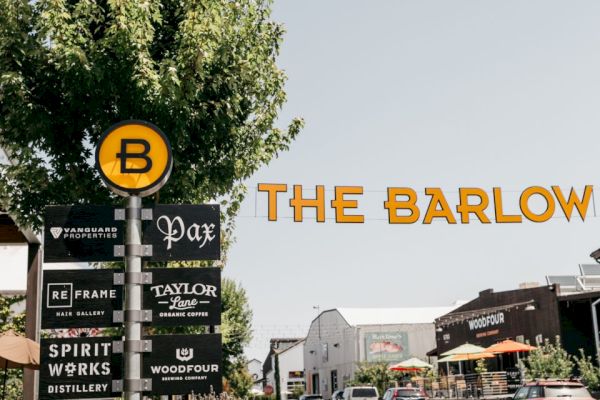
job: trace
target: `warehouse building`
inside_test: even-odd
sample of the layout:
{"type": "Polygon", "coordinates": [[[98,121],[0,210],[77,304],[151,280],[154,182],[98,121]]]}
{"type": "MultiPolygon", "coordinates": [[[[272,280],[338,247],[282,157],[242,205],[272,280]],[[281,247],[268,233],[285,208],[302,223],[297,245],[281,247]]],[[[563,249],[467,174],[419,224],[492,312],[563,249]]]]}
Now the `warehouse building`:
{"type": "Polygon", "coordinates": [[[553,342],[558,335],[563,346],[570,354],[578,355],[580,348],[595,359],[598,338],[594,334],[594,316],[600,295],[600,265],[580,265],[581,276],[547,276],[547,285],[527,284],[516,290],[495,292],[491,289],[480,292],[477,298],[446,314],[436,320],[436,331],[437,353],[441,354],[462,344],[469,343],[487,347],[502,340],[509,339],[534,345],[542,344],[547,339],[553,342]]]}
{"type": "Polygon", "coordinates": [[[340,308],[323,311],[311,322],[304,349],[304,365],[307,393],[322,394],[327,400],[335,390],[341,389],[353,378],[359,362],[384,362],[388,363],[399,362],[412,357],[426,359],[426,352],[435,347],[435,331],[434,320],[456,308],[456,305],[449,307],[398,308],[340,308]]]}

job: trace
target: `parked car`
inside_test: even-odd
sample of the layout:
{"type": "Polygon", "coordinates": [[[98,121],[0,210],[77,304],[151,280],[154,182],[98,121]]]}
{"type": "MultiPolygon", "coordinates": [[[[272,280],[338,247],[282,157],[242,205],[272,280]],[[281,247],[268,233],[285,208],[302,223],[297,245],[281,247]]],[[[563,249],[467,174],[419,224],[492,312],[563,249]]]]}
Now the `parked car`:
{"type": "Polygon", "coordinates": [[[332,395],[332,400],[341,400],[345,399],[343,397],[344,390],[336,390],[332,395]]]}
{"type": "Polygon", "coordinates": [[[377,388],[369,386],[363,386],[359,387],[348,387],[344,389],[343,400],[379,400],[379,396],[378,393],[377,388]]]}
{"type": "Polygon", "coordinates": [[[300,396],[299,400],[322,400],[323,398],[321,394],[305,394],[300,396]]]}
{"type": "Polygon", "coordinates": [[[582,383],[574,381],[552,380],[540,380],[526,384],[517,390],[512,400],[521,400],[536,399],[536,400],[565,398],[567,397],[571,400],[579,399],[584,400],[593,400],[592,396],[582,383]]]}
{"type": "Polygon", "coordinates": [[[383,397],[383,400],[402,400],[406,399],[415,400],[428,400],[429,397],[423,388],[415,387],[396,387],[394,388],[387,389],[383,397]]]}

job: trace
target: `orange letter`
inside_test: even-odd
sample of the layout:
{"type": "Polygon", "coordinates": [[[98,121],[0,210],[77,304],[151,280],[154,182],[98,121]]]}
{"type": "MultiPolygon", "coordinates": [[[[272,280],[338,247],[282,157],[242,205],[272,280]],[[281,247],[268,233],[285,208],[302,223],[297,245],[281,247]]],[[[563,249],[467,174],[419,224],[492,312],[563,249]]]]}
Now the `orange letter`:
{"type": "Polygon", "coordinates": [[[519,215],[505,215],[503,212],[503,205],[501,188],[493,188],[494,201],[495,209],[495,218],[497,223],[521,223],[523,218],[519,215]]]}
{"type": "Polygon", "coordinates": [[[423,222],[425,224],[430,224],[433,218],[445,218],[448,223],[452,224],[456,224],[456,221],[441,189],[437,188],[425,188],[425,194],[431,196],[432,196],[426,213],[423,222]],[[438,209],[438,205],[440,205],[442,209],[438,209]]]}
{"type": "Polygon", "coordinates": [[[277,221],[277,192],[287,192],[287,184],[266,184],[258,183],[258,192],[268,192],[268,221],[277,221]]]}
{"type": "Polygon", "coordinates": [[[417,198],[416,192],[410,188],[388,188],[388,200],[384,202],[384,208],[388,209],[388,219],[390,224],[408,224],[415,223],[418,219],[420,215],[420,211],[416,204],[417,198]],[[397,215],[397,209],[407,209],[411,211],[411,214],[407,216],[401,216],[397,215]],[[404,201],[398,201],[397,196],[407,196],[408,199],[404,201]]]}
{"type": "Polygon", "coordinates": [[[465,224],[469,224],[469,213],[473,213],[482,223],[490,223],[489,219],[484,212],[489,204],[489,199],[486,192],[479,188],[459,188],[459,204],[456,208],[461,215],[461,222],[465,224]],[[479,198],[479,204],[468,204],[468,196],[475,196],[479,198]]]}
{"type": "Polygon", "coordinates": [[[336,211],[336,223],[364,223],[364,215],[346,215],[344,212],[345,209],[356,209],[358,205],[358,200],[344,200],[344,194],[350,194],[363,195],[363,187],[344,187],[346,186],[339,187],[335,186],[335,199],[331,201],[331,205],[336,211]]]}
{"type": "Polygon", "coordinates": [[[583,198],[584,199],[580,201],[578,197],[573,188],[571,188],[568,201],[566,201],[559,186],[552,186],[552,189],[568,221],[570,221],[571,216],[574,204],[577,209],[582,220],[584,222],[587,211],[589,203],[593,190],[593,186],[587,185],[584,190],[583,198]]]}
{"type": "Polygon", "coordinates": [[[525,217],[533,222],[544,222],[548,220],[553,216],[555,208],[554,200],[550,192],[545,189],[545,188],[537,186],[533,186],[535,187],[530,187],[524,190],[520,198],[520,203],[521,211],[525,217]],[[534,194],[539,194],[546,200],[547,206],[545,211],[541,214],[537,215],[532,212],[529,207],[528,201],[534,194]]]}
{"type": "Polygon", "coordinates": [[[294,207],[294,222],[303,222],[303,209],[306,207],[312,207],[316,208],[316,222],[325,222],[325,193],[324,186],[320,185],[316,186],[316,199],[304,199],[302,196],[302,185],[294,185],[294,197],[290,201],[290,206],[294,207]]]}

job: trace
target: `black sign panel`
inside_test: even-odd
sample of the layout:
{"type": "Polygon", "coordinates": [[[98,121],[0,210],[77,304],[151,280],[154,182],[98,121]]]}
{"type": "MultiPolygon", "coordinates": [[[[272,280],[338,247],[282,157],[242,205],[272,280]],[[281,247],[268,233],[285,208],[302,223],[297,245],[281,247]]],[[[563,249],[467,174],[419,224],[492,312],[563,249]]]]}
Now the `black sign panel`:
{"type": "Polygon", "coordinates": [[[207,394],[211,392],[222,393],[222,357],[221,334],[204,334],[202,335],[163,335],[149,336],[144,339],[152,339],[152,352],[143,355],[143,377],[152,379],[152,393],[156,395],[179,394],[207,394]]]}
{"type": "Polygon", "coordinates": [[[153,221],[144,221],[143,236],[143,243],[154,246],[151,261],[192,260],[215,260],[220,259],[220,210],[218,205],[156,205],[153,209],[153,221]]]}
{"type": "Polygon", "coordinates": [[[118,354],[112,354],[112,342],[121,338],[97,337],[96,338],[56,339],[41,339],[41,358],[39,392],[39,399],[74,399],[112,397],[116,397],[120,395],[112,392],[112,380],[122,380],[122,356],[118,354]]]}
{"type": "Polygon", "coordinates": [[[118,270],[104,269],[106,270],[48,270],[43,272],[42,318],[41,329],[72,328],[87,328],[117,326],[122,324],[113,324],[113,310],[121,310],[123,301],[122,286],[113,286],[113,273],[124,271],[118,270]]]}
{"type": "Polygon", "coordinates": [[[45,214],[44,249],[44,259],[45,263],[60,262],[70,262],[111,261],[123,259],[114,255],[114,245],[123,245],[123,238],[124,232],[123,221],[114,221],[114,206],[87,206],[47,206],[45,214]]]}
{"type": "Polygon", "coordinates": [[[152,285],[144,285],[144,309],[153,309],[152,326],[158,326],[221,325],[221,272],[219,268],[178,268],[160,269],[156,268],[145,270],[152,273],[152,285]]]}

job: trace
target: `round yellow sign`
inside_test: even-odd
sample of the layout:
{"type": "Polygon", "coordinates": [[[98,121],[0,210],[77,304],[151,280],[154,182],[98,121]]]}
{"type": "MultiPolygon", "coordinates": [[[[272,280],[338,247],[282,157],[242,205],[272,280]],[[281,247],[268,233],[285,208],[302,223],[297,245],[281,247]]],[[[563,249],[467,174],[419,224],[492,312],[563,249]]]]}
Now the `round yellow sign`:
{"type": "Polygon", "coordinates": [[[137,195],[142,196],[147,196],[159,190],[166,182],[170,175],[172,167],[172,154],[170,144],[165,134],[157,127],[149,122],[136,120],[127,120],[111,126],[101,137],[96,149],[96,165],[102,178],[109,188],[121,196],[137,195]]]}

